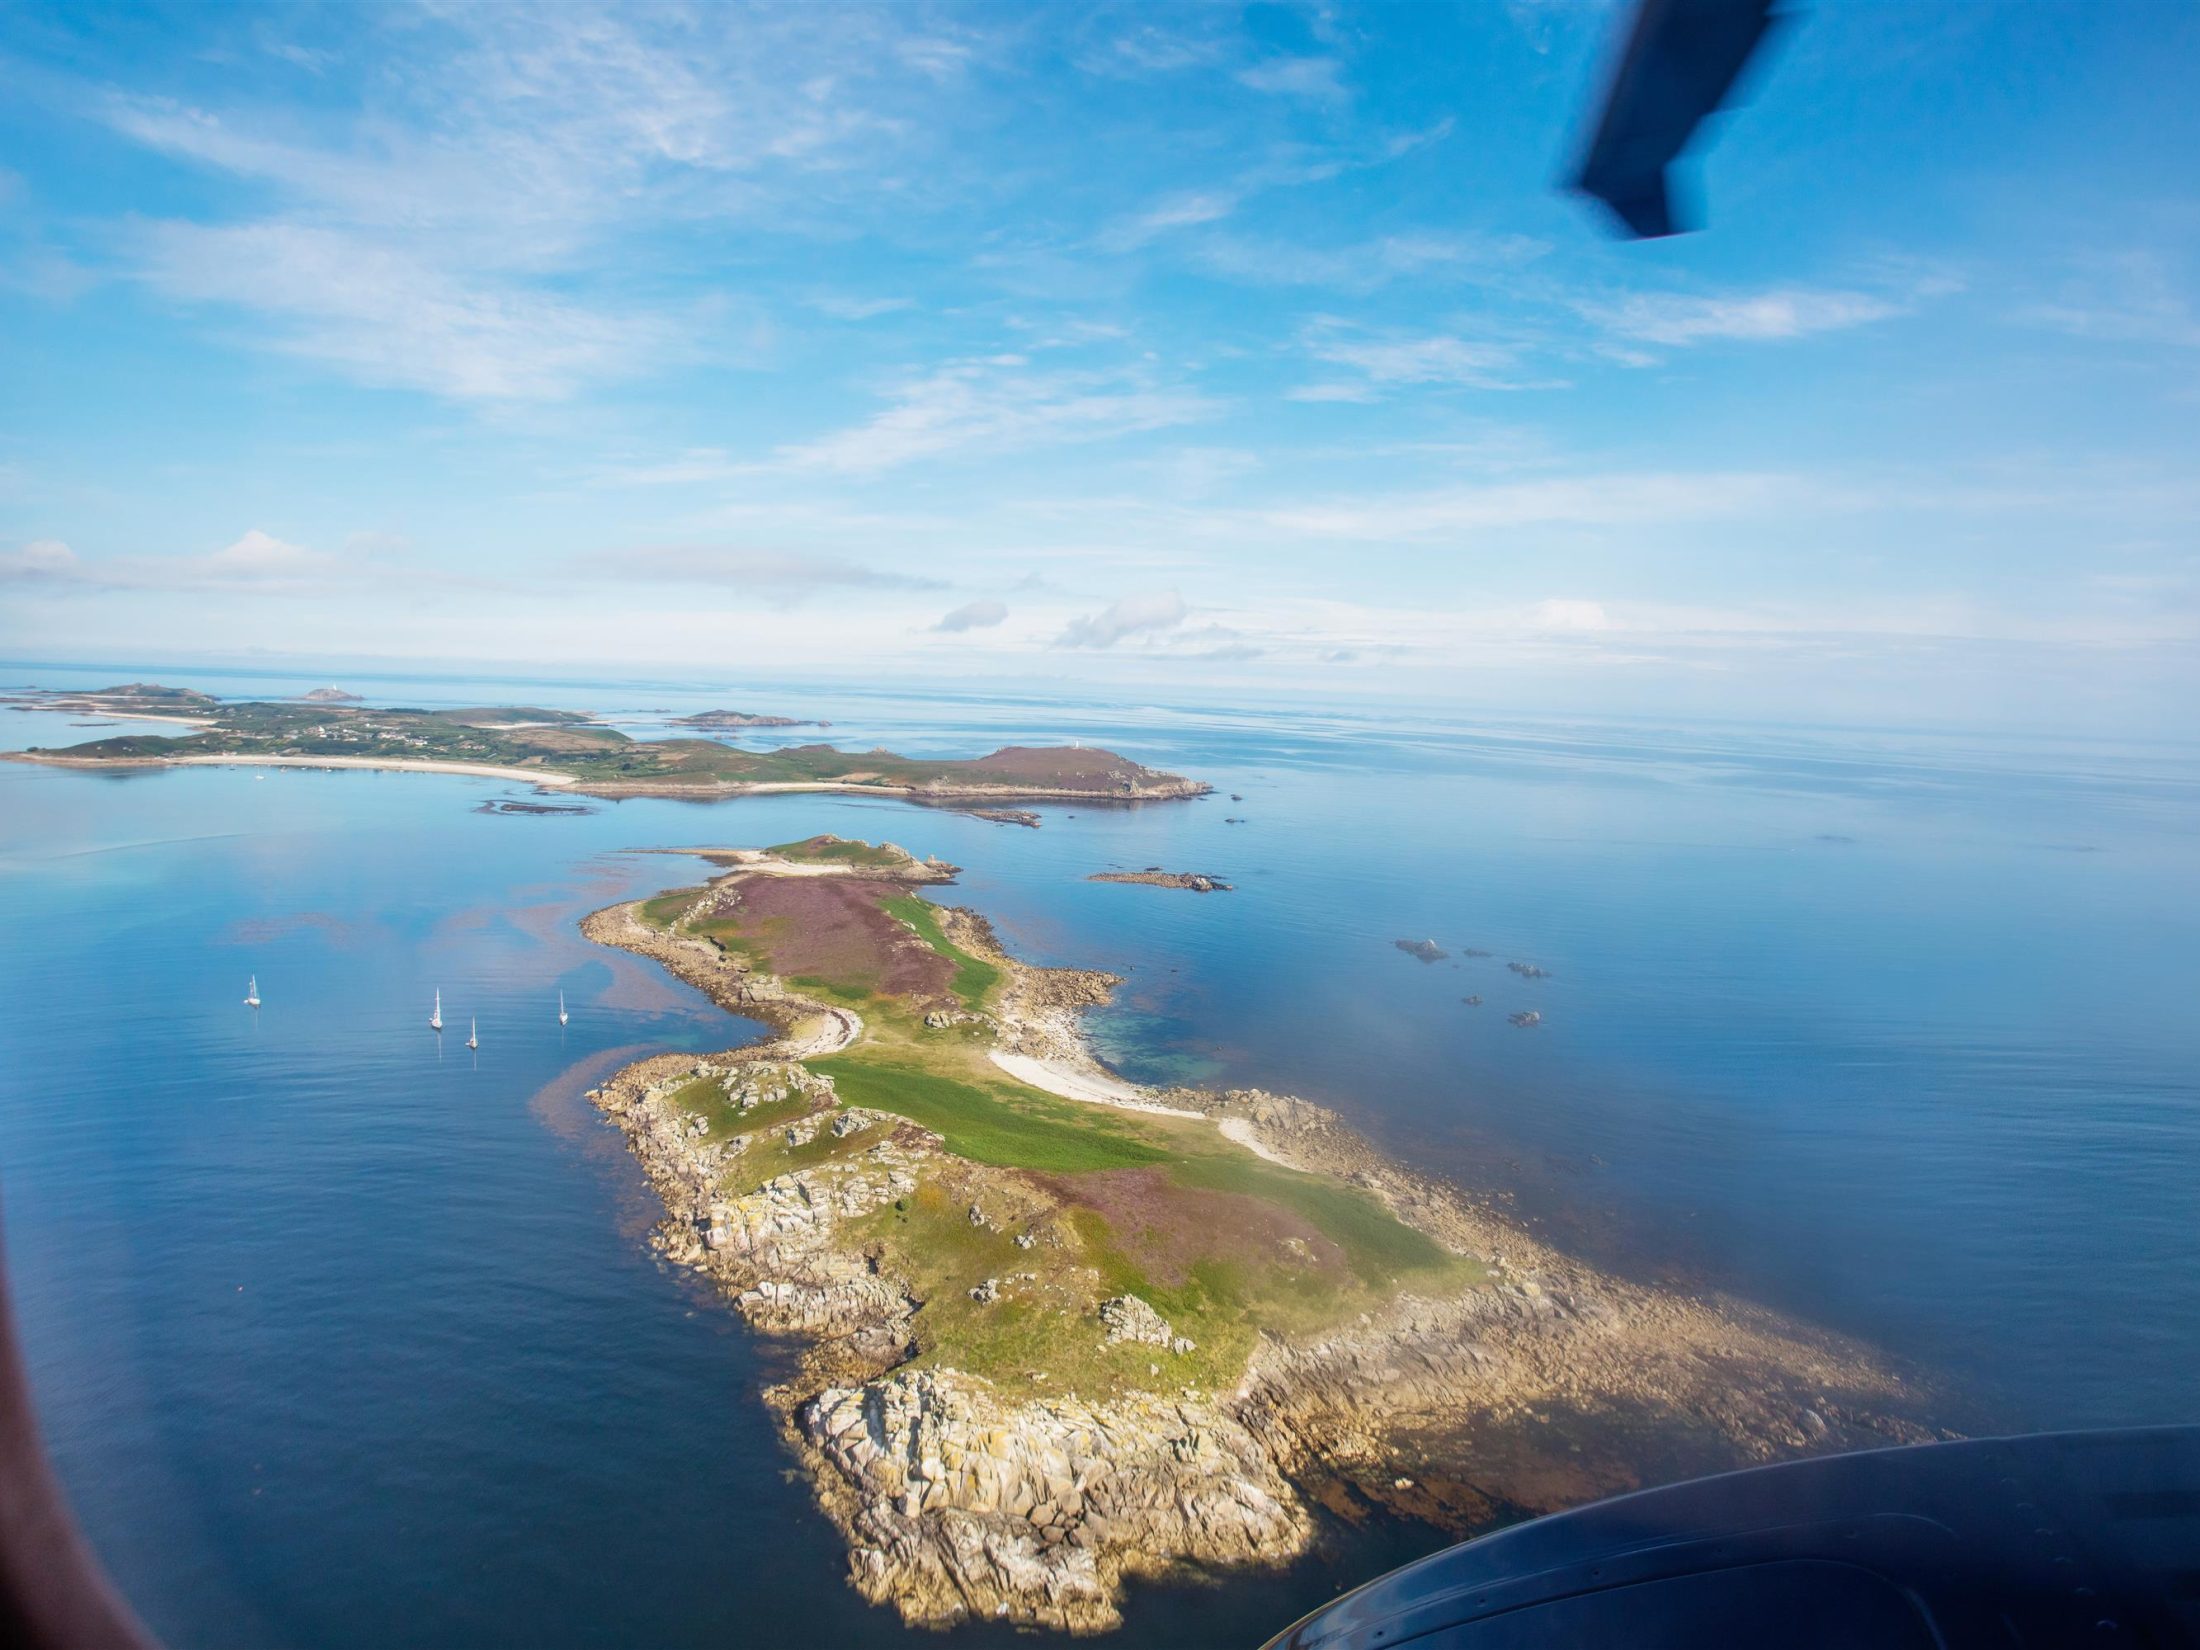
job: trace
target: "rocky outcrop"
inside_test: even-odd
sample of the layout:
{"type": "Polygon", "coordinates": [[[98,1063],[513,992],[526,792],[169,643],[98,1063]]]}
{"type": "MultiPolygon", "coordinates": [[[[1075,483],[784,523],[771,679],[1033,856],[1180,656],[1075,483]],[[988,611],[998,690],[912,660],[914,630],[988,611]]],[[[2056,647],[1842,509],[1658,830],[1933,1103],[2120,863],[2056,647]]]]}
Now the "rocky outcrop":
{"type": "Polygon", "coordinates": [[[1231,890],[1232,885],[1216,877],[1204,873],[1172,872],[1154,866],[1136,871],[1110,871],[1092,874],[1087,881],[1133,884],[1183,889],[1201,893],[1231,890]]]}
{"type": "Polygon", "coordinates": [[[1102,1402],[1006,1399],[986,1382],[950,1369],[901,1372],[859,1387],[830,1387],[799,1407],[796,1424],[829,1506],[850,1532],[852,1582],[868,1600],[894,1606],[912,1624],[995,1618],[1059,1630],[1093,1631],[1117,1624],[1116,1596],[1126,1573],[1163,1571],[1185,1564],[1273,1567],[1304,1551],[1313,1529],[1305,1507],[1261,1443],[1223,1407],[1205,1399],[1137,1394],[1102,1402]]]}

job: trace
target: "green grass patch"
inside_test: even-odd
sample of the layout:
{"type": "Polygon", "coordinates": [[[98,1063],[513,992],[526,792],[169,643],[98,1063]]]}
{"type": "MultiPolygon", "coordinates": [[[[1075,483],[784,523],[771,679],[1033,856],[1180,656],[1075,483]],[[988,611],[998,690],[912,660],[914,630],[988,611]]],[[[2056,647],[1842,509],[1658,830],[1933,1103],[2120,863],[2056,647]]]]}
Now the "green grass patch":
{"type": "Polygon", "coordinates": [[[1000,969],[960,948],[947,936],[939,909],[916,895],[894,895],[880,900],[882,909],[911,928],[927,945],[956,964],[950,989],[969,1012],[980,1012],[1000,978],[1000,969]]]}
{"type": "Polygon", "coordinates": [[[1170,1154],[1137,1135],[1128,1122],[1006,1082],[981,1085],[906,1065],[878,1063],[859,1053],[811,1062],[812,1068],[833,1078],[843,1102],[901,1115],[941,1135],[949,1151],[973,1161],[997,1166],[1070,1173],[1164,1162],[1170,1154]]]}
{"type": "Polygon", "coordinates": [[[1171,1166],[1171,1176],[1179,1185],[1256,1197],[1296,1212],[1340,1247],[1360,1281],[1378,1289],[1415,1273],[1435,1273],[1463,1263],[1425,1234],[1401,1222],[1376,1199],[1358,1189],[1269,1164],[1251,1154],[1190,1157],[1171,1166]]]}
{"type": "Polygon", "coordinates": [[[694,888],[684,888],[670,891],[643,902],[640,908],[641,919],[646,923],[659,927],[668,927],[688,910],[701,890],[694,888]]]}

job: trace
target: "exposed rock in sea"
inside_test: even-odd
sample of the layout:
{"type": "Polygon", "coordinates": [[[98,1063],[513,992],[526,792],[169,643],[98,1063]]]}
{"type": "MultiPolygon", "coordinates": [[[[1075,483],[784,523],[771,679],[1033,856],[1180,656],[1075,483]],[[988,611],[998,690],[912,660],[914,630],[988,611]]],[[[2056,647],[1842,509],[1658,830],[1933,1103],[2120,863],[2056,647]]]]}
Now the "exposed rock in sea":
{"type": "Polygon", "coordinates": [[[1231,890],[1231,885],[1217,877],[1203,873],[1169,872],[1158,866],[1150,866],[1138,871],[1111,871],[1091,874],[1087,881],[1135,884],[1184,889],[1201,893],[1231,890]]]}
{"type": "Polygon", "coordinates": [[[1481,995],[1466,995],[1461,1000],[1464,1005],[1472,1007],[1481,1006],[1483,1001],[1481,995]]]}
{"type": "Polygon", "coordinates": [[[1393,942],[1396,947],[1424,963],[1435,963],[1446,959],[1450,955],[1431,939],[1415,940],[1400,939],[1393,942]]]}
{"type": "Polygon", "coordinates": [[[1506,965],[1509,970],[1526,979],[1541,979],[1550,977],[1548,971],[1538,966],[1518,961],[1511,961],[1506,965]]]}
{"type": "Polygon", "coordinates": [[[1512,1013],[1507,1017],[1512,1025],[1523,1028],[1532,1027],[1540,1023],[1541,1015],[1539,1011],[1530,1010],[1512,1013]]]}

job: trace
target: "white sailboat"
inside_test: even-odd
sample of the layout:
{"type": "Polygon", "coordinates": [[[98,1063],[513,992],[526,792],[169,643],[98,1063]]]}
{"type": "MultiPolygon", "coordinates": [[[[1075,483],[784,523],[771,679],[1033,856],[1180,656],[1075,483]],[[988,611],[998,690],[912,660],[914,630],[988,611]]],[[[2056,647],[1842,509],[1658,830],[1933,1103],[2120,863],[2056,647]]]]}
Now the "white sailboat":
{"type": "Polygon", "coordinates": [[[247,995],[243,1000],[246,1006],[257,1008],[261,1005],[261,999],[257,989],[256,975],[249,978],[247,995]]]}
{"type": "Polygon", "coordinates": [[[435,994],[433,1009],[429,1023],[431,1028],[439,1032],[443,1029],[443,1020],[440,1008],[440,991],[437,987],[435,994]]]}
{"type": "Polygon", "coordinates": [[[470,1049],[478,1049],[478,1036],[477,1021],[470,1019],[469,1036],[465,1045],[470,1049]]]}
{"type": "Polygon", "coordinates": [[[562,989],[559,994],[559,1000],[558,1021],[562,1027],[570,1021],[562,991],[562,989]]]}

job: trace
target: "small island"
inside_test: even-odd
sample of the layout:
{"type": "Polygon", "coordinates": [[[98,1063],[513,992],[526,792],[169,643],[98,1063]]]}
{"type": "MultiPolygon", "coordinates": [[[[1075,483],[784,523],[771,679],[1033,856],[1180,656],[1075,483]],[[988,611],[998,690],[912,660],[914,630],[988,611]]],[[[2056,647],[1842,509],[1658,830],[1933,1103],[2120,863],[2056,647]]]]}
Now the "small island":
{"type": "Polygon", "coordinates": [[[813,726],[823,729],[831,726],[830,721],[791,718],[783,716],[715,709],[694,714],[672,718],[673,724],[707,730],[731,730],[813,726]]]}
{"type": "Polygon", "coordinates": [[[1413,940],[1399,939],[1392,942],[1396,948],[1426,964],[1431,964],[1445,960],[1450,955],[1432,939],[1413,940]]]}
{"type": "Polygon", "coordinates": [[[412,769],[514,778],[597,797],[648,796],[701,799],[789,791],[841,791],[933,801],[999,802],[1066,798],[1089,803],[1132,803],[1204,796],[1211,786],[1092,747],[1007,747],[970,759],[917,759],[882,750],[846,752],[818,743],[756,753],[701,737],[640,741],[578,712],[521,706],[436,710],[262,701],[224,702],[196,692],[135,684],[88,693],[19,695],[10,702],[37,708],[190,721],[200,730],[188,736],[128,735],[59,748],[0,753],[6,759],[69,766],[124,767],[191,763],[412,769]]]}
{"type": "Polygon", "coordinates": [[[1079,1020],[1121,982],[1106,972],[1032,967],[1010,956],[981,915],[924,897],[956,871],[893,846],[819,836],[766,848],[696,850],[719,874],[587,917],[585,935],[652,960],[772,1036],[723,1053],[649,1055],[588,1093],[624,1137],[665,1207],[651,1241],[666,1261],[706,1278],[751,1326],[789,1342],[786,1374],[764,1394],[823,1511],[847,1541],[851,1586],[918,1626],[987,1619],[1082,1633],[1113,1627],[1127,1578],[1285,1565],[1319,1539],[1318,1508],[1352,1521],[1379,1510],[1461,1532],[1670,1476],[1819,1450],[1923,1438],[1906,1385],[1862,1349],[1771,1317],[1604,1275],[1554,1251],[1480,1201],[1389,1161],[1321,1106],[1260,1090],[1142,1089],[1092,1059],[1079,1020]]]}
{"type": "Polygon", "coordinates": [[[1231,891],[1232,885],[1206,873],[1170,872],[1158,866],[1150,866],[1138,871],[1107,871],[1091,874],[1087,881],[1132,884],[1189,890],[1200,893],[1231,891]]]}
{"type": "Polygon", "coordinates": [[[325,686],[310,691],[300,696],[304,702],[322,704],[338,704],[359,703],[363,701],[363,696],[332,686],[325,686]]]}

